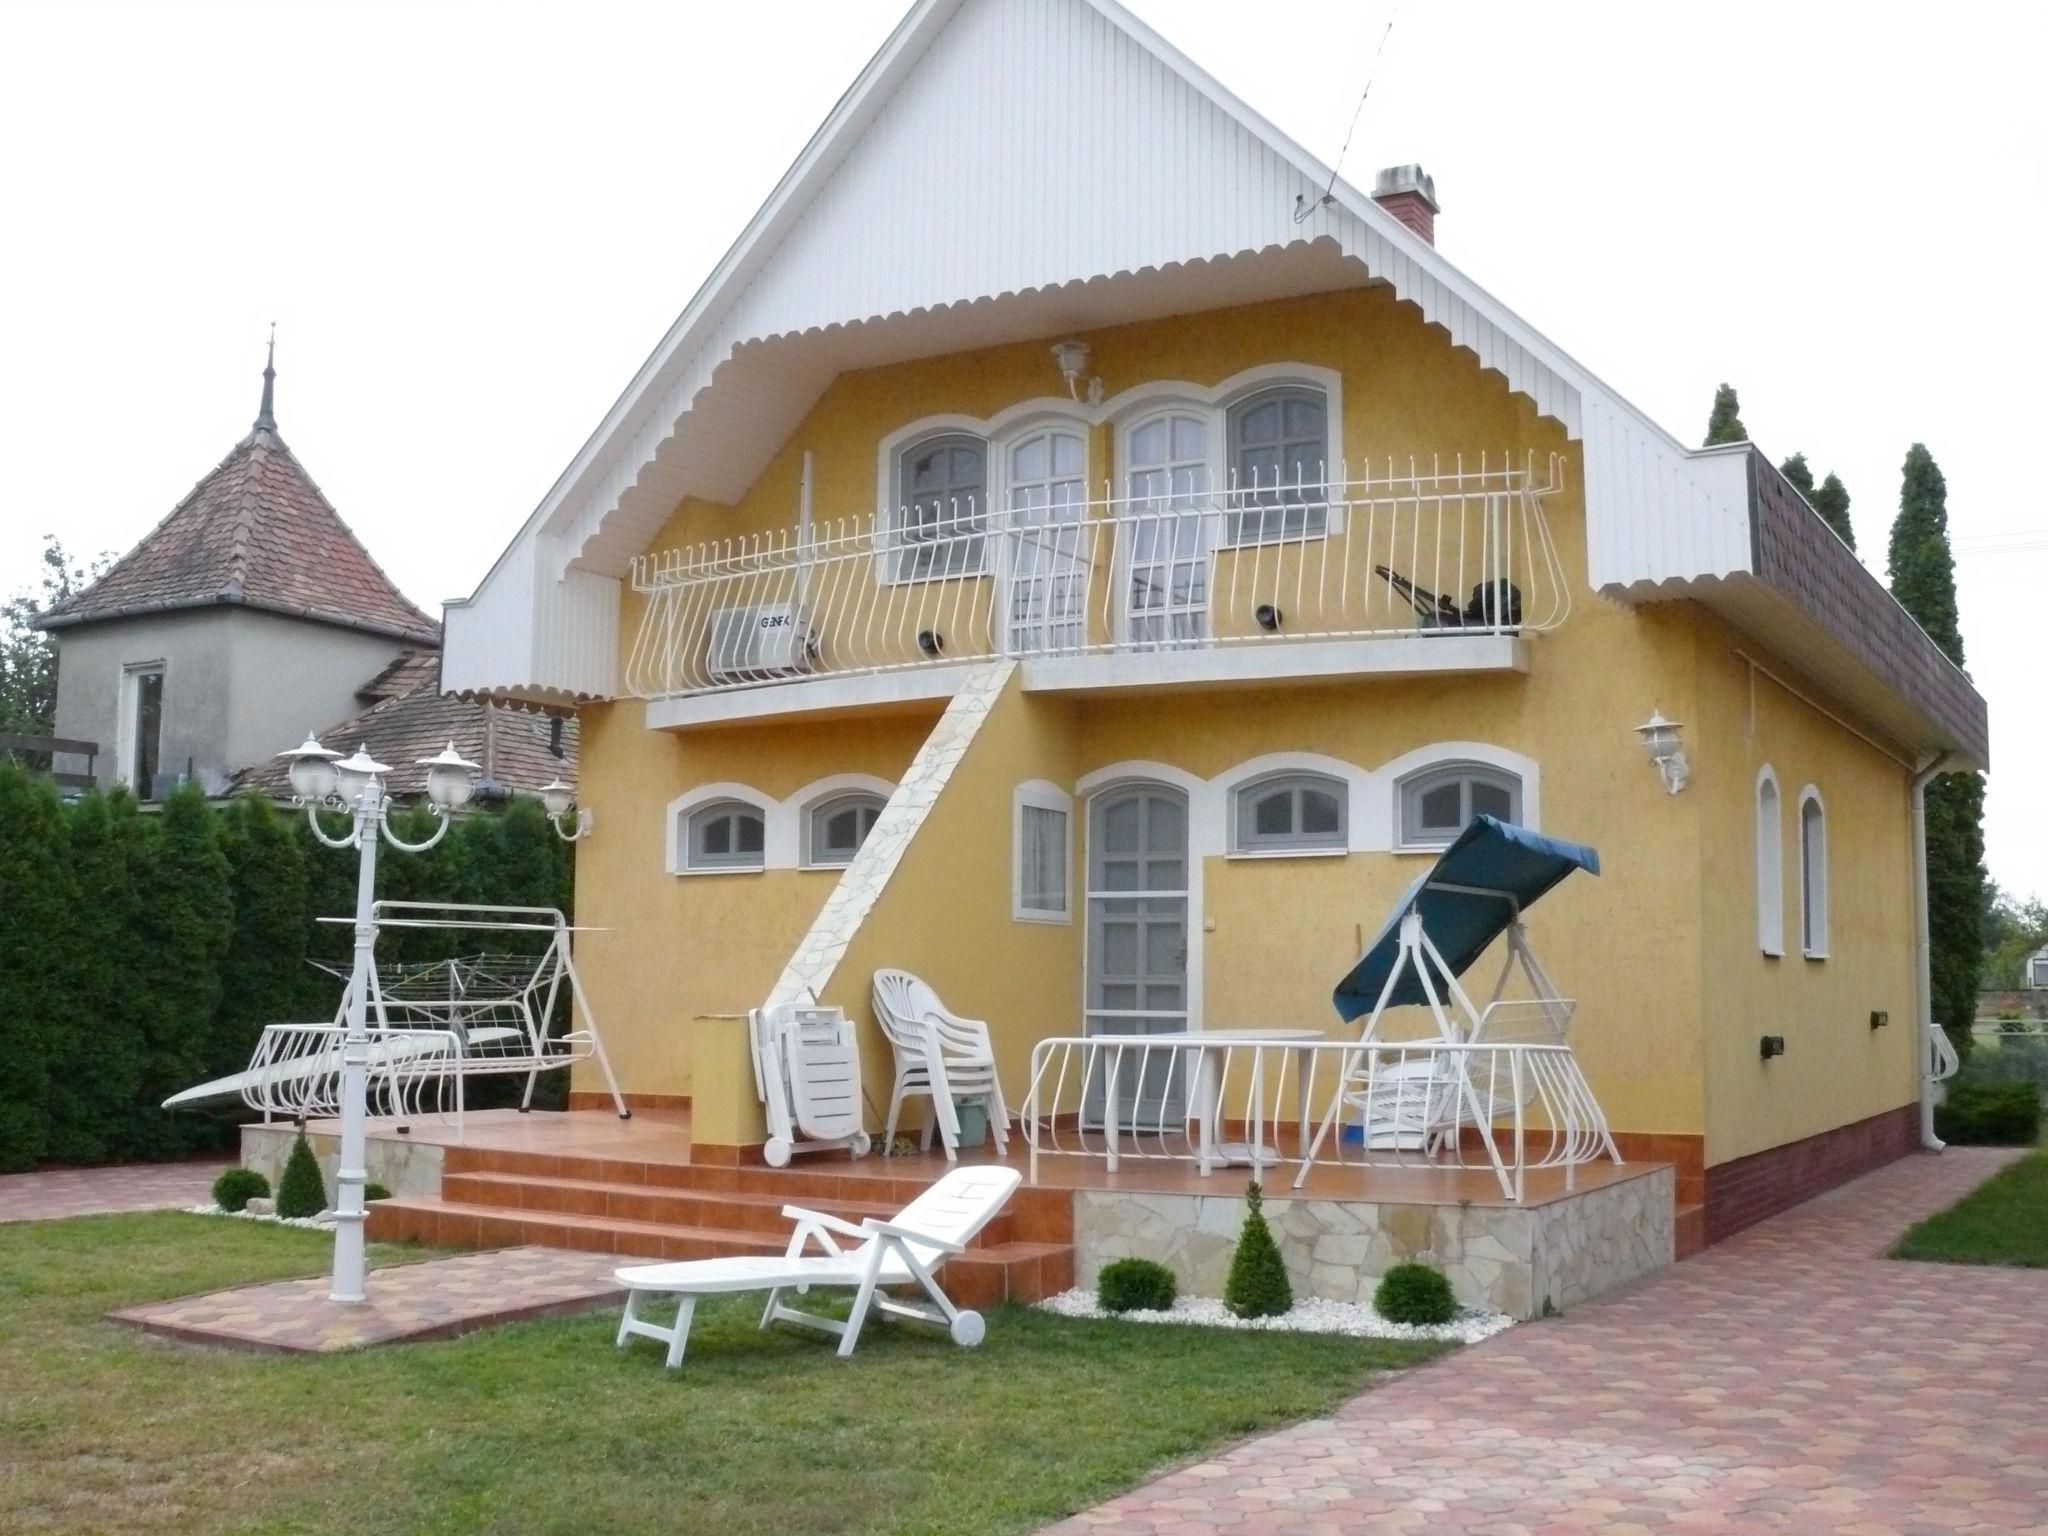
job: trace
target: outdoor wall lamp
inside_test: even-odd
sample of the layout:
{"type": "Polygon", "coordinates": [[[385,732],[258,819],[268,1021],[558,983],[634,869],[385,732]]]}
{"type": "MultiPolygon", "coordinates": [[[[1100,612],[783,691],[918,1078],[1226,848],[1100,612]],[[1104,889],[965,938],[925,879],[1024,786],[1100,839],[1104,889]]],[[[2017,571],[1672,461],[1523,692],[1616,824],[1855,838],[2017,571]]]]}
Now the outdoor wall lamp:
{"type": "MultiPolygon", "coordinates": [[[[1083,395],[1082,385],[1092,353],[1090,345],[1074,338],[1053,343],[1050,350],[1072,398],[1081,399],[1083,395]]],[[[1102,399],[1102,383],[1098,377],[1086,378],[1086,400],[1091,405],[1100,404],[1102,399]]]]}
{"type": "Polygon", "coordinates": [[[376,856],[380,840],[404,852],[425,852],[445,837],[452,815],[473,797],[478,765],[459,756],[452,742],[436,756],[415,761],[425,769],[429,806],[438,823],[431,837],[407,843],[393,831],[385,778],[391,769],[371,757],[363,746],[344,759],[310,735],[302,745],[284,753],[295,803],[305,806],[314,837],[330,848],[355,848],[359,853],[352,974],[345,1000],[342,1046],[341,1136],[335,1212],[336,1224],[330,1300],[353,1305],[365,1301],[364,1203],[368,1077],[371,1053],[367,1010],[377,931],[374,913],[376,856]],[[331,835],[319,820],[322,807],[347,811],[351,820],[345,834],[331,835]]]}
{"type": "Polygon", "coordinates": [[[1760,1038],[1760,1059],[1767,1060],[1785,1054],[1786,1044],[1783,1035],[1765,1035],[1760,1038]]]}
{"type": "Polygon", "coordinates": [[[543,807],[558,837],[567,842],[575,842],[589,835],[594,820],[590,810],[576,808],[574,788],[558,777],[539,790],[543,807]],[[565,819],[574,817],[565,824],[565,819]]]}
{"type": "Polygon", "coordinates": [[[1653,710],[1652,716],[1635,728],[1647,757],[1661,774],[1668,793],[1675,795],[1685,788],[1689,778],[1689,763],[1680,745],[1682,725],[1664,718],[1660,712],[1653,710]]]}

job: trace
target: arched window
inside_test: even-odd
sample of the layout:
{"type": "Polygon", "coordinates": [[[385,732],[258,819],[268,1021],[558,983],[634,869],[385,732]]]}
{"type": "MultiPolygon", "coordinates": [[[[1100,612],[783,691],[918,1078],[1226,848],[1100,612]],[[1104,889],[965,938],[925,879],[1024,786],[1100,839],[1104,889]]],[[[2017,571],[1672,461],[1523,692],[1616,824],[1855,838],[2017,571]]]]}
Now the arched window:
{"type": "Polygon", "coordinates": [[[727,800],[710,803],[691,812],[687,823],[686,867],[693,870],[757,870],[765,867],[765,819],[761,809],[741,801],[727,800]]]}
{"type": "Polygon", "coordinates": [[[1007,576],[1008,640],[1010,654],[1027,655],[1070,650],[1084,643],[1088,568],[1083,552],[1085,444],[1082,433],[1069,425],[1036,429],[1010,443],[1005,454],[1004,498],[1011,535],[1007,576]]]}
{"type": "Polygon", "coordinates": [[[1291,773],[1255,780],[1236,789],[1233,799],[1233,851],[1249,853],[1344,849],[1347,845],[1349,787],[1340,780],[1323,774],[1291,773]]]}
{"type": "Polygon", "coordinates": [[[1473,763],[1450,763],[1419,772],[1400,782],[1398,846],[1411,849],[1447,846],[1476,815],[1485,814],[1507,823],[1521,820],[1522,781],[1517,775],[1499,768],[1473,763]]]}
{"type": "Polygon", "coordinates": [[[1800,804],[1800,829],[1802,949],[1808,959],[1825,959],[1828,951],[1828,892],[1825,811],[1817,790],[1810,786],[1802,794],[1800,804]]]}
{"type": "Polygon", "coordinates": [[[1755,865],[1758,944],[1763,955],[1780,956],[1784,953],[1783,919],[1782,822],[1780,793],[1772,770],[1767,764],[1760,773],[1756,784],[1755,865]]]}
{"type": "Polygon", "coordinates": [[[807,865],[820,868],[841,867],[848,865],[872,829],[887,801],[881,796],[866,792],[854,792],[826,799],[809,808],[806,814],[805,839],[807,865]]]}
{"type": "Polygon", "coordinates": [[[967,433],[950,433],[918,441],[900,452],[896,477],[895,576],[898,581],[978,574],[984,569],[989,452],[985,440],[967,433]]]}
{"type": "Polygon", "coordinates": [[[1227,521],[1230,542],[1238,544],[1321,536],[1327,529],[1328,401],[1322,390],[1298,386],[1284,386],[1261,391],[1235,403],[1227,412],[1228,460],[1232,508],[1227,521]]]}

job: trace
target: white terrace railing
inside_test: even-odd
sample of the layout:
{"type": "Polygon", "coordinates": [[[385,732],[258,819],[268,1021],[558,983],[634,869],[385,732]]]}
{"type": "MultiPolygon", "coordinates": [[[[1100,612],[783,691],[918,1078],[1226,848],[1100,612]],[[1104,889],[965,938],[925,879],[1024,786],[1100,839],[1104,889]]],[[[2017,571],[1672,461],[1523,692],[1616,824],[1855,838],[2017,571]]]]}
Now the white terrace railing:
{"type": "MultiPolygon", "coordinates": [[[[243,1102],[261,1114],[263,1122],[336,1118],[341,1114],[346,1026],[336,1023],[266,1025],[242,1083],[243,1102]]],[[[372,1028],[369,1032],[366,1101],[370,1115],[407,1119],[429,1115],[453,1115],[459,1134],[464,1117],[464,1041],[454,1029],[372,1028]]]]}
{"type": "Polygon", "coordinates": [[[1315,483],[1234,486],[1214,495],[1200,470],[1141,494],[1087,496],[1079,479],[1014,491],[999,510],[964,502],[931,503],[726,539],[636,558],[631,581],[642,607],[624,678],[629,694],[649,699],[748,688],[808,676],[866,674],[993,658],[1159,651],[1448,632],[1523,633],[1556,628],[1568,615],[1571,592],[1544,513],[1562,481],[1559,457],[1430,459],[1315,483]]]}
{"type": "Polygon", "coordinates": [[[1521,1201],[1530,1169],[1562,1168],[1568,1190],[1580,1165],[1619,1157],[1602,1111],[1570,1047],[1559,1044],[1461,1044],[1438,1041],[1384,1042],[1280,1041],[1222,1034],[1108,1035],[1043,1039],[1033,1050],[1030,1085],[1020,1116],[1034,1184],[1042,1155],[1100,1158],[1112,1172],[1123,1160],[1193,1162],[1204,1172],[1231,1166],[1293,1169],[1296,1189],[1318,1165],[1368,1169],[1472,1169],[1492,1173],[1504,1199],[1521,1201]]]}

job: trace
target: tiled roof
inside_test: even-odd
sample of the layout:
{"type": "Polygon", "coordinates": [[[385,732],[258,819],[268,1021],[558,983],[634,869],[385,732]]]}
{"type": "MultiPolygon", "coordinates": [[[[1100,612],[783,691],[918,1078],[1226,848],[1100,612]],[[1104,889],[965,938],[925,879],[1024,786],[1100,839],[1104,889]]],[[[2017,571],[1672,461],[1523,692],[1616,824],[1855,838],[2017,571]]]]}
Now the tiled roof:
{"type": "Polygon", "coordinates": [[[423,688],[439,684],[440,656],[438,649],[421,648],[404,650],[387,666],[356,691],[357,700],[366,706],[413,694],[423,688]]]}
{"type": "MultiPolygon", "coordinates": [[[[460,755],[482,766],[479,785],[487,792],[532,793],[556,777],[575,782],[578,728],[573,717],[561,720],[562,757],[555,757],[550,745],[556,724],[553,717],[439,693],[438,668],[410,692],[386,697],[360,713],[319,733],[322,742],[345,754],[361,746],[392,770],[386,784],[393,795],[409,798],[424,794],[425,773],[416,760],[437,754],[452,741],[460,755]]],[[[285,762],[274,759],[242,771],[233,787],[282,798],[290,794],[285,762]]],[[[418,655],[409,652],[364,688],[366,692],[418,655]]]]}
{"type": "Polygon", "coordinates": [[[272,427],[260,424],[140,542],[91,586],[46,614],[39,623],[45,629],[162,611],[220,605],[240,605],[438,645],[440,627],[401,593],[369,555],[272,427]]]}

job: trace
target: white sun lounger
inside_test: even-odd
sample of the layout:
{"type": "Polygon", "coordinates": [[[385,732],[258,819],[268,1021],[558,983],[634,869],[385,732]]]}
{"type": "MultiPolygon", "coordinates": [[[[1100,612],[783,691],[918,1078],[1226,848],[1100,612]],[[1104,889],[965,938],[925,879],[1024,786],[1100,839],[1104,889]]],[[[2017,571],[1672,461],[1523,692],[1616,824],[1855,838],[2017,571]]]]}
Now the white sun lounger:
{"type": "Polygon", "coordinates": [[[935,1272],[970,1242],[1001,1209],[1022,1179],[1018,1170],[998,1165],[952,1169],[889,1222],[870,1217],[857,1225],[820,1212],[787,1205],[782,1212],[796,1224],[786,1253],[623,1267],[614,1274],[629,1294],[616,1342],[621,1348],[635,1335],[667,1343],[667,1367],[679,1366],[699,1296],[767,1290],[761,1328],[779,1320],[839,1336],[839,1356],[850,1356],[870,1311],[946,1327],[955,1343],[971,1348],[982,1340],[985,1324],[978,1313],[957,1309],[936,1283],[935,1272]],[[851,1312],[844,1322],[784,1304],[785,1291],[805,1292],[814,1287],[857,1291],[851,1312]],[[643,1296],[676,1295],[679,1311],[671,1328],[643,1320],[637,1312],[643,1296]],[[930,1306],[881,1294],[883,1286],[920,1286],[930,1306]],[[838,1238],[851,1239],[858,1247],[842,1247],[838,1238]],[[805,1252],[814,1242],[820,1252],[805,1252]]]}

